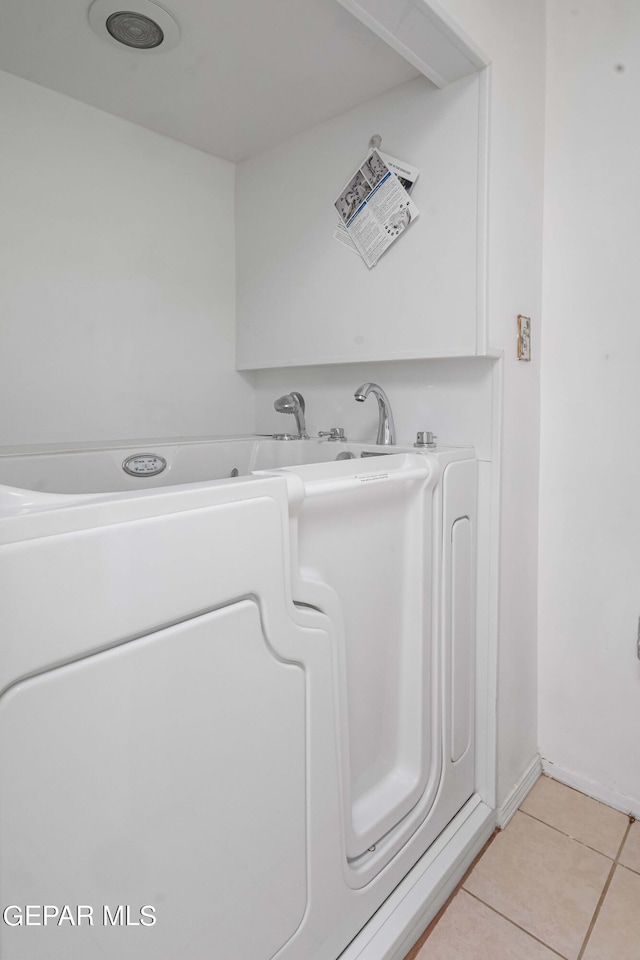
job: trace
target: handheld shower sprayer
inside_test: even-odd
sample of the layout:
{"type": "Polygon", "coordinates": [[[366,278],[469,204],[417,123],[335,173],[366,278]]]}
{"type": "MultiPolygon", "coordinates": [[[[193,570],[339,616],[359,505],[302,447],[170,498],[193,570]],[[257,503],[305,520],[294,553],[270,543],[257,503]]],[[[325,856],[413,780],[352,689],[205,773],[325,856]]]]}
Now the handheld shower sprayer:
{"type": "Polygon", "coordinates": [[[298,432],[297,436],[287,434],[277,435],[280,439],[310,439],[306,430],[305,415],[305,402],[303,397],[297,390],[292,392],[277,399],[274,403],[274,409],[280,413],[295,415],[298,432]]]}

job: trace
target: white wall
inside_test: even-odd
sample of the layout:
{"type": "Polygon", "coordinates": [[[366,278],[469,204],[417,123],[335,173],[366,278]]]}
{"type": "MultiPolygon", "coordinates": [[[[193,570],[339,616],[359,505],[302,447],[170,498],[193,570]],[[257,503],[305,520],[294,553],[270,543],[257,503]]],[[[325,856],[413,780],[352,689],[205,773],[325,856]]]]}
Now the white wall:
{"type": "Polygon", "coordinates": [[[538,0],[439,0],[491,60],[491,100],[489,188],[489,344],[504,352],[503,370],[501,496],[500,513],[500,594],[498,616],[499,654],[498,697],[498,802],[503,802],[537,753],[537,554],[538,530],[539,376],[541,289],[545,58],[544,4],[538,0]],[[518,312],[533,318],[533,361],[529,364],[516,361],[516,319],[518,312]]]}
{"type": "Polygon", "coordinates": [[[479,79],[473,75],[439,91],[422,76],[316,127],[283,144],[239,164],[237,174],[238,299],[237,322],[238,363],[243,368],[431,357],[471,356],[476,354],[479,79]],[[335,198],[366,156],[368,141],[374,132],[382,135],[382,149],[422,170],[412,195],[420,211],[420,217],[370,271],[359,257],[332,237],[339,216],[334,207],[335,198]]]}
{"type": "Polygon", "coordinates": [[[635,652],[640,604],[640,455],[638,418],[640,410],[640,326],[637,315],[640,250],[640,128],[637,122],[640,91],[640,5],[634,0],[555,0],[548,8],[549,52],[547,115],[544,300],[545,322],[542,388],[540,592],[540,742],[543,756],[556,765],[556,773],[604,799],[640,814],[640,667],[635,652]]]}
{"type": "Polygon", "coordinates": [[[252,391],[234,368],[234,166],[9,74],[0,73],[1,148],[0,261],[0,445],[10,444],[205,434],[252,429],[252,391]]]}

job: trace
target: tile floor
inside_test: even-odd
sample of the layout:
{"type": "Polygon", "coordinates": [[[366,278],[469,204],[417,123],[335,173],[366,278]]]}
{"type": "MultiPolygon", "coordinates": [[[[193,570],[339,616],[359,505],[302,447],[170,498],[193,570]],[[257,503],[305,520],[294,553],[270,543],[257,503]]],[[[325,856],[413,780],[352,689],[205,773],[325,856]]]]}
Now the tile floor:
{"type": "Polygon", "coordinates": [[[548,778],[541,778],[504,831],[496,835],[466,877],[450,903],[405,960],[558,960],[640,960],[640,822],[631,822],[629,817],[548,778]]]}

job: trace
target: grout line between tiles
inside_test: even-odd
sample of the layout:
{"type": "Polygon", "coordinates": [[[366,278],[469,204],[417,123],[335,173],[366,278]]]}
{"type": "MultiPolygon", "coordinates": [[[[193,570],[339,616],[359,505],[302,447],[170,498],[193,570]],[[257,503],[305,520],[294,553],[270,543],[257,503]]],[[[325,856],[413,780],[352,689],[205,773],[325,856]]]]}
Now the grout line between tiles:
{"type": "Polygon", "coordinates": [[[569,960],[566,956],[560,953],[547,943],[513,920],[483,900],[478,896],[467,889],[463,888],[465,893],[472,897],[489,909],[525,934],[530,938],[543,946],[552,953],[563,960],[569,960]]]}
{"type": "Polygon", "coordinates": [[[520,808],[518,812],[522,813],[527,816],[539,822],[553,830],[570,839],[601,855],[611,861],[615,860],[610,855],[606,854],[599,850],[569,834],[559,828],[552,825],[536,816],[525,811],[520,808]]]}
{"type": "Polygon", "coordinates": [[[626,841],[632,825],[632,821],[630,819],[613,863],[597,904],[583,943],[577,958],[577,960],[582,960],[605,899],[611,884],[612,880],[626,841]]]}

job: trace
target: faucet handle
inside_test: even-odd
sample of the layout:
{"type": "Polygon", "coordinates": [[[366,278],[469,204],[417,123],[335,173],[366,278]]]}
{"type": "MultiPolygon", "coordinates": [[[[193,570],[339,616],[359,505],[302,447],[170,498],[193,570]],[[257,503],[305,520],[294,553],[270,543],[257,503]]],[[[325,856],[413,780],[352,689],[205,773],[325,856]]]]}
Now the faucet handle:
{"type": "Polygon", "coordinates": [[[436,446],[437,437],[430,431],[418,431],[416,441],[413,447],[418,447],[435,448],[436,446]]]}
{"type": "Polygon", "coordinates": [[[329,441],[346,441],[347,439],[345,435],[344,428],[340,427],[331,427],[329,432],[321,431],[318,432],[318,437],[320,438],[327,437],[329,441]]]}

